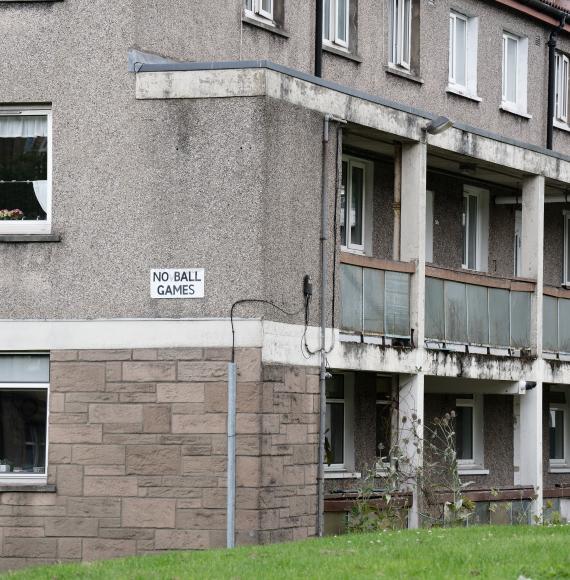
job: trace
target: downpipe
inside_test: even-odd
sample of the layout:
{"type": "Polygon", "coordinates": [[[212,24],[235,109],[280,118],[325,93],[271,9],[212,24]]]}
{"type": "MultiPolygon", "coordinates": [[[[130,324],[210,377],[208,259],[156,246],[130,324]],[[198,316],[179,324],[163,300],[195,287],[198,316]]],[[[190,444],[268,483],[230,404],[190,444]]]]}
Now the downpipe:
{"type": "Polygon", "coordinates": [[[236,363],[232,361],[228,365],[228,401],[227,424],[227,509],[226,543],[228,549],[235,547],[235,517],[236,495],[236,390],[236,382],[237,370],[236,363]]]}

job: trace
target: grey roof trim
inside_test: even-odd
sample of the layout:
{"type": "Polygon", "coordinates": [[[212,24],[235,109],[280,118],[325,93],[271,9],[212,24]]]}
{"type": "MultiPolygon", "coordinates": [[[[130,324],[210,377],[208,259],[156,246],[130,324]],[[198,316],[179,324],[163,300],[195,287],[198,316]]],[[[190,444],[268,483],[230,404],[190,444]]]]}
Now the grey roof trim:
{"type": "MultiPolygon", "coordinates": [[[[435,119],[439,115],[374,95],[334,82],[323,79],[310,74],[265,60],[252,60],[248,61],[187,62],[173,63],[142,64],[138,72],[156,72],[241,69],[257,69],[264,68],[277,72],[339,92],[348,96],[359,98],[367,101],[431,120],[435,119]]],[[[565,161],[570,162],[570,156],[556,151],[549,150],[543,147],[514,139],[480,128],[459,122],[454,122],[454,128],[503,143],[518,147],[565,161]]]]}

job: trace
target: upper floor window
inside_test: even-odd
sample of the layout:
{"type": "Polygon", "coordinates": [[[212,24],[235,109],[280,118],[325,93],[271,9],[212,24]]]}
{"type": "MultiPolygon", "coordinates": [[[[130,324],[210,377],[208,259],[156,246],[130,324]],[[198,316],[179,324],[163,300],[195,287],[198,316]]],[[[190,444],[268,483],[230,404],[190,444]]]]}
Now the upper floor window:
{"type": "Polygon", "coordinates": [[[246,13],[249,13],[254,16],[273,21],[274,15],[274,5],[273,7],[274,0],[245,0],[245,7],[246,13]]]}
{"type": "Polygon", "coordinates": [[[568,123],[568,102],[570,61],[567,55],[560,53],[556,53],[555,58],[555,120],[564,123],[568,123]]]}
{"type": "Polygon", "coordinates": [[[4,109],[0,108],[0,233],[6,234],[29,233],[49,233],[51,228],[51,111],[42,110],[4,109]]]}
{"type": "Polygon", "coordinates": [[[391,23],[390,27],[391,47],[391,51],[390,62],[409,71],[411,67],[412,41],[412,0],[391,0],[391,23]]]}
{"type": "Polygon", "coordinates": [[[513,113],[527,116],[527,74],[528,52],[528,39],[504,31],[503,36],[502,84],[502,108],[513,113]]]}
{"type": "Polygon", "coordinates": [[[562,285],[566,286],[570,286],[570,212],[566,210],[563,212],[564,220],[564,261],[563,278],[562,285]]]}
{"type": "Polygon", "coordinates": [[[489,213],[489,191],[468,185],[464,186],[462,222],[463,234],[463,252],[462,267],[468,269],[483,271],[487,271],[488,259],[488,235],[489,213]]]}
{"type": "Polygon", "coordinates": [[[466,96],[476,97],[477,91],[477,52],[478,20],[456,12],[450,12],[449,46],[449,89],[453,92],[457,92],[466,96]]]}
{"type": "Polygon", "coordinates": [[[336,45],[348,49],[349,45],[349,29],[350,7],[350,0],[323,0],[323,41],[325,44],[336,45]]]}

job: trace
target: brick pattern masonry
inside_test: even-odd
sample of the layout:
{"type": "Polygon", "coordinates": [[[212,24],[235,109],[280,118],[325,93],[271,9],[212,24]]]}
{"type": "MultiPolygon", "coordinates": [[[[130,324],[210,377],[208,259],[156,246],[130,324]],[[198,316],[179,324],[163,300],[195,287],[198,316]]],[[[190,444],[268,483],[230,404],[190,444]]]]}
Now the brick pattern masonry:
{"type": "MultiPolygon", "coordinates": [[[[0,567],[4,569],[55,561],[91,560],[177,549],[201,549],[225,546],[227,366],[231,353],[229,349],[179,349],[56,351],[51,354],[51,377],[48,484],[56,484],[56,493],[4,492],[0,489],[0,567]]],[[[262,366],[260,349],[238,349],[237,484],[237,543],[264,543],[313,536],[316,508],[316,459],[318,416],[318,369],[262,366]]]]}

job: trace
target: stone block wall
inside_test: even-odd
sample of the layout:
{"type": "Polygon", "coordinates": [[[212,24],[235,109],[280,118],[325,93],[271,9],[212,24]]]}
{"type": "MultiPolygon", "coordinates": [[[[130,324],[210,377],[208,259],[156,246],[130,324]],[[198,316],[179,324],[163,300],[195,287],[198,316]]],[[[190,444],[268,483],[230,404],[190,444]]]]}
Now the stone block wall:
{"type": "MultiPolygon", "coordinates": [[[[5,569],[46,562],[92,560],[178,549],[204,549],[224,546],[226,537],[227,389],[227,366],[232,350],[220,348],[56,351],[51,353],[48,486],[36,492],[0,489],[0,568],[5,569]]],[[[250,348],[236,350],[238,374],[236,540],[238,544],[271,542],[313,536],[316,510],[316,464],[318,413],[318,373],[299,368],[261,366],[261,349],[250,348]]]]}

